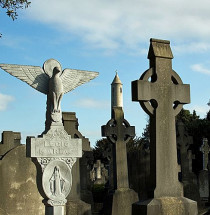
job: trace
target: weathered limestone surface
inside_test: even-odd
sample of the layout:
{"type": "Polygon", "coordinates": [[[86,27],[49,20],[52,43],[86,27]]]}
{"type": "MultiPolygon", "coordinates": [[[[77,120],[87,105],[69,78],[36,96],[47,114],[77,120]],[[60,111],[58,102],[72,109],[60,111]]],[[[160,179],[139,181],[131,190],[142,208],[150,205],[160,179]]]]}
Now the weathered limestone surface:
{"type": "Polygon", "coordinates": [[[45,208],[42,202],[43,198],[40,194],[37,188],[37,183],[36,178],[37,174],[36,167],[32,161],[26,157],[26,145],[21,145],[14,148],[7,153],[0,162],[0,201],[1,215],[24,215],[29,214],[34,215],[36,214],[41,215],[45,215],[45,208]]]}
{"type": "Polygon", "coordinates": [[[197,215],[197,203],[183,197],[183,185],[178,180],[178,170],[176,142],[175,117],[180,111],[183,105],[190,102],[190,89],[189,85],[183,84],[181,79],[178,75],[172,68],[172,61],[173,55],[170,46],[170,41],[151,39],[148,57],[150,61],[150,68],[141,75],[140,80],[132,81],[132,100],[140,102],[140,104],[146,113],[150,114],[151,130],[150,146],[151,154],[150,159],[151,169],[151,186],[154,190],[152,197],[153,201],[141,202],[133,206],[133,215],[149,215],[147,214],[163,215],[170,214],[171,208],[174,207],[177,215],[185,215],[183,214],[193,215],[197,215]],[[170,202],[171,207],[167,207],[170,202]],[[179,210],[180,206],[183,210],[179,210]]]}

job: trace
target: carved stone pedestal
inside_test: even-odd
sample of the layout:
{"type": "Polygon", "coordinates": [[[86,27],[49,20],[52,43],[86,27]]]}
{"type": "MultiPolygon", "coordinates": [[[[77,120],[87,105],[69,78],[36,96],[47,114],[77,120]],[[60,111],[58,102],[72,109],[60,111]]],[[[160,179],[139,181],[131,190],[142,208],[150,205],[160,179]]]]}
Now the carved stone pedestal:
{"type": "Polygon", "coordinates": [[[50,129],[47,133],[40,137],[36,138],[28,138],[27,143],[27,149],[29,157],[36,158],[42,169],[42,189],[46,196],[44,201],[46,206],[46,215],[64,215],[64,207],[67,201],[66,198],[70,192],[72,185],[72,175],[71,170],[73,165],[76,161],[77,157],[82,157],[82,144],[81,139],[73,139],[67,133],[62,125],[55,125],[50,127],[50,129]]]}

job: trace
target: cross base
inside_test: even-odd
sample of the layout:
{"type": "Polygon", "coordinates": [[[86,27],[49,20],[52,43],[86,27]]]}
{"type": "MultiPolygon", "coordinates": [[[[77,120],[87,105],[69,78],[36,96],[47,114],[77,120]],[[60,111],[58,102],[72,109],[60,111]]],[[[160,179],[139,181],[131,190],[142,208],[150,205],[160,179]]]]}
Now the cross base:
{"type": "Polygon", "coordinates": [[[122,189],[118,189],[113,193],[115,194],[111,194],[108,198],[110,198],[109,201],[109,205],[105,205],[109,207],[104,207],[106,211],[105,210],[105,214],[122,215],[132,215],[132,204],[133,204],[139,200],[138,195],[134,190],[127,188],[120,188],[122,189]],[[111,212],[113,213],[108,213],[108,210],[111,212]],[[110,200],[111,198],[111,202],[110,200]]]}
{"type": "Polygon", "coordinates": [[[133,204],[132,209],[132,215],[169,215],[167,214],[174,215],[197,215],[198,213],[197,206],[197,202],[196,202],[184,197],[164,197],[160,198],[152,199],[133,204]]]}

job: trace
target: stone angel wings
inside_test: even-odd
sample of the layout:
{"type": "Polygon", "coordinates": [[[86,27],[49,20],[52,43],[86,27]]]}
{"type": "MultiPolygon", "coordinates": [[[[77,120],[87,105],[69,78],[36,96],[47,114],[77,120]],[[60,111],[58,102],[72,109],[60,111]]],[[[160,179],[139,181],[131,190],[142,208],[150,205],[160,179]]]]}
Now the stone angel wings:
{"type": "Polygon", "coordinates": [[[36,66],[17,65],[9,64],[0,64],[0,68],[12,75],[25,82],[32,87],[42,93],[47,94],[48,104],[48,110],[52,113],[61,112],[60,106],[60,102],[63,95],[64,94],[89,81],[97,77],[99,73],[98,72],[82,71],[84,70],[66,69],[62,70],[60,63],[54,59],[49,59],[44,63],[43,68],[36,66]]]}

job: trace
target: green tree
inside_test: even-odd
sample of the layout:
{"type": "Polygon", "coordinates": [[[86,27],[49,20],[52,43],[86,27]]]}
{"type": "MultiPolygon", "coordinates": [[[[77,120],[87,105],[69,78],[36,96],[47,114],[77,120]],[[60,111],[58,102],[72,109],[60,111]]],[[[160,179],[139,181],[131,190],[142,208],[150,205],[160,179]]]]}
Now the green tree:
{"type": "Polygon", "coordinates": [[[205,118],[201,119],[200,118],[196,113],[196,111],[193,111],[192,115],[189,110],[182,109],[175,119],[180,120],[185,124],[185,126],[187,131],[189,135],[193,137],[193,144],[191,147],[192,150],[195,155],[196,160],[194,162],[194,172],[197,173],[202,169],[202,154],[200,151],[200,146],[201,148],[203,138],[206,137],[210,142],[210,112],[208,112],[205,118]]]}
{"type": "Polygon", "coordinates": [[[109,142],[107,138],[103,138],[101,139],[96,141],[96,144],[94,148],[93,149],[94,162],[99,159],[100,160],[104,163],[106,163],[108,161],[105,155],[105,151],[109,150],[111,148],[111,144],[113,144],[109,142]]]}
{"type": "MultiPolygon", "coordinates": [[[[20,9],[28,8],[31,3],[30,1],[26,0],[0,0],[0,7],[6,10],[6,14],[10,17],[11,17],[13,21],[16,19],[17,19],[18,13],[16,12],[20,9]]],[[[2,36],[0,33],[0,37],[2,36]]]]}

